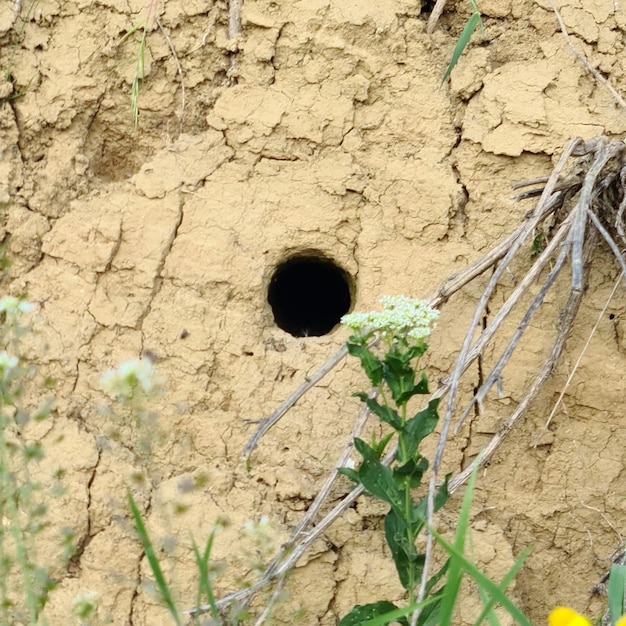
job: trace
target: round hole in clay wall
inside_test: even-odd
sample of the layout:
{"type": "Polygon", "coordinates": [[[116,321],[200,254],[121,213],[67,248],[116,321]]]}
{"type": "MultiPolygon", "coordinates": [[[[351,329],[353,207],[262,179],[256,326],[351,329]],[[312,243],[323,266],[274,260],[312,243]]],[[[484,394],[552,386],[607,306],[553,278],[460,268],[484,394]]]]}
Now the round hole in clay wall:
{"type": "Polygon", "coordinates": [[[351,302],[351,280],[348,274],[334,262],[319,253],[307,253],[294,256],[279,264],[273,273],[268,290],[268,301],[272,309],[277,326],[286,332],[296,337],[313,336],[321,336],[330,332],[339,322],[341,317],[350,310],[351,302]]]}

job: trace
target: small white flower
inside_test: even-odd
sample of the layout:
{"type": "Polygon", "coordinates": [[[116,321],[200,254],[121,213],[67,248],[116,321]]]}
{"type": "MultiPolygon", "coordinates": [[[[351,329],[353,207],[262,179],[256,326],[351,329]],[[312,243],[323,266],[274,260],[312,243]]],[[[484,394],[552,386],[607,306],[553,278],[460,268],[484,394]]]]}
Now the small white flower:
{"type": "Polygon", "coordinates": [[[380,299],[383,309],[379,312],[355,313],[343,316],[341,322],[356,333],[363,335],[374,333],[389,343],[393,342],[396,337],[403,337],[413,343],[417,343],[428,337],[439,315],[438,311],[432,308],[424,301],[403,296],[385,296],[380,299]]]}
{"type": "Polygon", "coordinates": [[[140,359],[132,359],[121,363],[116,370],[111,369],[106,371],[101,377],[101,385],[105,392],[114,397],[124,400],[131,400],[136,397],[138,393],[144,395],[149,395],[156,390],[155,373],[155,369],[150,359],[146,358],[140,359]]]}
{"type": "Polygon", "coordinates": [[[0,352],[0,383],[7,383],[12,378],[15,371],[18,365],[18,358],[14,356],[10,355],[5,351],[0,352]]]}

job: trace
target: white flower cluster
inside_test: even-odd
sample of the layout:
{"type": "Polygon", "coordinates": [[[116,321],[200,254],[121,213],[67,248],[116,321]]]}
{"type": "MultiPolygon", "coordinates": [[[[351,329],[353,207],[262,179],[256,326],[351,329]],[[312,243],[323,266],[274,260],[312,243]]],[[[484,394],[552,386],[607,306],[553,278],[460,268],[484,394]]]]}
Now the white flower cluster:
{"type": "Polygon", "coordinates": [[[135,400],[138,394],[149,395],[156,390],[155,369],[150,359],[146,358],[140,359],[132,359],[121,363],[116,370],[111,369],[106,371],[102,376],[100,381],[103,389],[108,394],[120,400],[135,400]]]}
{"type": "Polygon", "coordinates": [[[0,352],[0,385],[7,385],[13,377],[18,365],[18,358],[9,354],[5,351],[0,352]]]}
{"type": "Polygon", "coordinates": [[[24,300],[19,299],[13,296],[6,296],[0,299],[0,314],[3,313],[9,318],[17,318],[20,313],[29,313],[34,310],[34,306],[30,303],[24,300]]]}
{"type": "Polygon", "coordinates": [[[357,334],[365,335],[373,332],[389,343],[393,342],[396,337],[403,337],[412,344],[423,340],[429,336],[439,315],[438,311],[432,308],[424,301],[403,296],[384,296],[379,301],[384,309],[380,312],[354,313],[343,316],[341,322],[357,334]]]}

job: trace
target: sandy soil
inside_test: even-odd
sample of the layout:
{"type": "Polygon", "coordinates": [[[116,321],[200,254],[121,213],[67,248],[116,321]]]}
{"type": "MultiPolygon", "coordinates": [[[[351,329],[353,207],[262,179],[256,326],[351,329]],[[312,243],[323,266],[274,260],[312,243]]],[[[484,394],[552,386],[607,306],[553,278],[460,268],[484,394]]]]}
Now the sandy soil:
{"type": "MultiPolygon", "coordinates": [[[[150,574],[131,528],[124,487],[131,483],[155,537],[165,540],[167,572],[175,579],[183,607],[194,605],[195,582],[189,531],[201,542],[220,515],[232,522],[218,537],[214,555],[231,563],[219,581],[219,593],[234,589],[246,568],[244,521],[269,516],[278,546],[299,520],[346,442],[359,407],[351,392],[365,386],[355,362],[345,362],[301,401],[263,440],[247,472],[239,454],[254,429],[248,422],[268,414],[348,337],[343,328],[323,337],[294,338],[276,327],[265,297],[276,264],[299,251],[315,249],[331,257],[353,277],[356,310],[368,310],[385,293],[423,297],[510,232],[532,205],[511,201],[511,182],[548,173],[563,144],[572,136],[624,135],[626,114],[576,60],[545,0],[481,0],[484,24],[445,86],[439,83],[470,10],[469,2],[450,5],[432,36],[425,33],[429,7],[409,0],[284,0],[244,0],[242,37],[228,40],[226,3],[209,0],[164,0],[158,6],[159,23],[148,32],[138,128],[134,128],[129,98],[140,36],[122,37],[145,17],[145,0],[23,0],[19,19],[10,0],[0,4],[1,67],[11,80],[0,85],[0,201],[6,209],[0,232],[12,264],[1,290],[26,294],[37,307],[31,351],[45,374],[54,378],[57,401],[52,420],[39,427],[48,455],[39,468],[44,479],[62,466],[68,491],[50,504],[51,531],[42,556],[53,561],[60,549],[52,531],[66,525],[77,532],[78,553],[69,566],[56,570],[57,584],[44,613],[50,625],[70,623],[72,599],[88,590],[99,595],[101,623],[152,625],[171,623],[144,583],[150,574]],[[149,454],[138,443],[141,437],[127,415],[107,413],[99,379],[104,370],[141,353],[152,356],[168,390],[153,407],[159,416],[149,454]],[[180,77],[170,42],[185,78],[184,115],[180,77]]],[[[489,575],[498,579],[528,545],[533,550],[511,593],[537,625],[555,603],[567,603],[597,616],[603,600],[588,593],[607,568],[625,529],[624,298],[620,290],[608,306],[547,434],[532,446],[612,290],[619,271],[600,245],[584,303],[565,357],[531,412],[480,476],[473,516],[475,557],[489,575]]],[[[273,623],[292,624],[301,607],[300,623],[332,625],[356,602],[402,598],[380,530],[382,509],[365,499],[330,530],[298,567],[273,623]]],[[[452,472],[464,467],[522,395],[554,334],[554,318],[564,287],[546,305],[504,379],[504,398],[493,397],[451,443],[446,463],[452,472]]],[[[621,93],[626,93],[625,12],[614,0],[558,0],[573,42],[621,93]]],[[[429,373],[433,380],[449,372],[482,283],[476,283],[446,304],[430,347],[429,373]]],[[[443,530],[454,530],[456,496],[439,521],[443,530]]],[[[457,623],[470,623],[475,602],[470,594],[457,623]]]]}

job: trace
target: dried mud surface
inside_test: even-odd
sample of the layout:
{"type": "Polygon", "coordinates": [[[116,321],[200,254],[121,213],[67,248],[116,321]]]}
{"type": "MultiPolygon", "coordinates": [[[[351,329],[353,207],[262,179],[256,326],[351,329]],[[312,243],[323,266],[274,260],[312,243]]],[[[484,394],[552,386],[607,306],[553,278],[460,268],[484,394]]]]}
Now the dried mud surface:
{"type": "MultiPolygon", "coordinates": [[[[444,278],[465,267],[515,227],[531,205],[511,201],[511,182],[548,173],[562,145],[572,136],[624,136],[626,115],[573,57],[545,0],[482,0],[484,24],[445,87],[440,81],[470,8],[463,2],[450,6],[432,36],[424,34],[429,11],[412,0],[330,0],[244,1],[242,38],[228,41],[226,4],[209,0],[166,0],[157,7],[161,26],[148,34],[139,128],[133,128],[129,99],[139,38],[121,38],[145,14],[144,0],[22,0],[22,20],[15,20],[12,1],[0,4],[1,70],[11,73],[0,94],[0,202],[7,208],[0,232],[13,262],[2,291],[26,295],[37,307],[31,353],[56,382],[54,419],[39,426],[48,455],[39,469],[44,480],[63,466],[67,492],[51,504],[51,528],[73,527],[80,549],[68,567],[62,568],[44,615],[50,625],[70,623],[72,599],[87,590],[98,594],[102,624],[169,624],[168,616],[141,582],[150,575],[131,528],[123,490],[134,474],[145,473],[151,481],[133,486],[154,536],[179,541],[168,567],[185,605],[193,606],[195,585],[189,535],[204,539],[219,515],[232,520],[216,544],[216,559],[240,559],[238,533],[246,521],[266,515],[275,523],[277,545],[298,522],[349,436],[359,405],[349,394],[365,384],[354,362],[344,363],[303,399],[263,440],[247,473],[239,455],[254,427],[247,422],[266,415],[347,338],[342,328],[320,338],[294,338],[275,327],[265,294],[274,266],[292,253],[315,248],[334,258],[354,278],[356,310],[371,309],[382,294],[428,295],[444,278]],[[139,354],[151,354],[168,387],[155,408],[160,417],[149,456],[139,450],[131,420],[102,413],[101,371],[139,354]],[[181,84],[165,33],[176,51],[185,81],[185,112],[180,136],[181,84]]],[[[596,615],[603,601],[588,592],[605,571],[625,529],[624,297],[620,290],[607,308],[548,432],[532,447],[619,275],[606,249],[599,245],[587,294],[564,359],[528,417],[509,437],[479,480],[473,515],[475,557],[486,572],[497,580],[529,544],[533,550],[511,593],[537,625],[555,603],[565,602],[596,615]]],[[[402,598],[382,537],[380,507],[363,499],[318,542],[296,570],[273,623],[291,625],[300,606],[305,624],[333,625],[355,602],[402,598]]],[[[493,397],[451,443],[446,464],[452,472],[463,468],[522,396],[554,333],[554,319],[566,287],[551,296],[505,377],[502,398],[493,397]]],[[[621,93],[626,93],[625,12],[614,0],[558,0],[573,41],[621,93]]],[[[449,372],[481,285],[480,280],[446,304],[431,343],[429,373],[433,381],[449,372]]],[[[233,588],[245,565],[233,563],[220,581],[219,593],[233,588]]],[[[469,596],[457,623],[472,623],[473,598],[469,596]]],[[[442,530],[454,530],[453,505],[440,519],[442,530]]],[[[468,374],[467,390],[479,381],[476,369],[468,374]]],[[[60,550],[50,533],[49,559],[60,550]]],[[[517,278],[511,275],[500,291],[504,295],[517,278]]]]}

